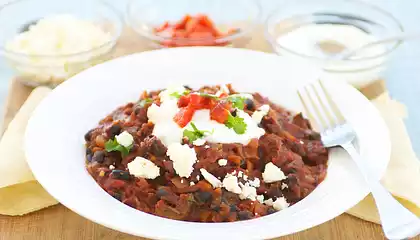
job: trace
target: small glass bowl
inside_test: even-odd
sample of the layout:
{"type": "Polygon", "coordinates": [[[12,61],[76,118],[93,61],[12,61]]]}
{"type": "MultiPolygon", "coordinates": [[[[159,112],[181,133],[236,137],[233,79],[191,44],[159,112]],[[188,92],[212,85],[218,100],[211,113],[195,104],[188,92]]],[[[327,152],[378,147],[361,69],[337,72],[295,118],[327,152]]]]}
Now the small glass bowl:
{"type": "Polygon", "coordinates": [[[317,56],[310,55],[295,47],[279,43],[278,38],[290,33],[303,26],[318,24],[330,24],[349,25],[357,28],[365,32],[379,40],[380,39],[389,36],[393,36],[404,31],[403,27],[398,20],[389,13],[375,6],[354,0],[320,0],[316,1],[308,0],[302,0],[298,1],[291,1],[279,6],[278,10],[272,13],[266,21],[265,30],[265,34],[274,51],[280,55],[291,57],[317,64],[325,70],[324,78],[342,79],[355,86],[361,88],[381,78],[391,53],[395,51],[403,41],[393,42],[384,46],[384,50],[376,54],[342,60],[335,58],[324,58],[317,56]]]}
{"type": "Polygon", "coordinates": [[[116,42],[121,33],[123,25],[123,20],[119,13],[111,6],[102,0],[81,0],[61,1],[39,0],[17,0],[0,7],[0,52],[9,64],[15,71],[17,75],[17,79],[30,86],[38,86],[42,85],[54,87],[61,83],[70,77],[89,67],[105,61],[111,58],[116,42]],[[60,55],[33,55],[10,51],[6,47],[7,42],[15,36],[28,28],[28,25],[34,24],[39,20],[45,17],[60,14],[68,14],[84,20],[90,21],[100,27],[111,35],[111,40],[98,47],[83,52],[60,55]]]}
{"type": "Polygon", "coordinates": [[[167,7],[174,5],[174,0],[130,0],[127,7],[126,20],[129,26],[142,37],[150,41],[151,46],[155,48],[182,46],[220,46],[245,47],[250,40],[249,35],[254,29],[261,18],[261,8],[258,0],[251,0],[247,1],[241,0],[210,0],[176,0],[176,7],[167,7]],[[223,32],[226,32],[231,29],[240,30],[222,37],[207,39],[200,39],[176,38],[169,36],[164,36],[156,34],[154,30],[162,25],[166,22],[175,23],[179,21],[186,15],[195,16],[199,14],[206,15],[214,22],[215,27],[223,32]]]}

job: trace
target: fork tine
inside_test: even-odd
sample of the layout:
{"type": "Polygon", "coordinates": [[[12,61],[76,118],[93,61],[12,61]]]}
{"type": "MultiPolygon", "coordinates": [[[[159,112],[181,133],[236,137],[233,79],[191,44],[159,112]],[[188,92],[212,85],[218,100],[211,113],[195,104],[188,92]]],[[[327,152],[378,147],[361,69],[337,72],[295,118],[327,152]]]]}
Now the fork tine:
{"type": "Polygon", "coordinates": [[[334,119],[336,123],[342,123],[346,120],[345,119],[341,112],[338,108],[336,103],[333,100],[331,96],[327,90],[323,82],[321,81],[319,81],[319,82],[321,89],[324,93],[324,95],[331,109],[332,113],[332,119],[334,119]]]}
{"type": "Polygon", "coordinates": [[[307,86],[306,86],[299,90],[298,91],[298,95],[303,106],[306,114],[311,121],[311,123],[315,123],[316,126],[319,131],[323,131],[327,126],[325,122],[325,121],[321,115],[319,110],[313,100],[307,86]]]}
{"type": "Polygon", "coordinates": [[[303,109],[305,113],[311,122],[315,124],[319,130],[321,128],[320,124],[312,114],[312,113],[309,108],[307,104],[300,91],[302,90],[298,90],[297,93],[300,100],[302,104],[304,109],[303,109]]]}
{"type": "Polygon", "coordinates": [[[318,103],[319,107],[318,108],[320,112],[319,114],[325,117],[325,122],[326,128],[331,128],[335,126],[336,124],[329,108],[329,104],[328,100],[326,101],[325,99],[327,95],[323,88],[321,87],[317,87],[317,85],[321,85],[321,80],[319,80],[310,85],[311,88],[314,93],[316,99],[315,99],[314,99],[313,99],[314,105],[318,105],[314,102],[314,100],[318,103]]]}

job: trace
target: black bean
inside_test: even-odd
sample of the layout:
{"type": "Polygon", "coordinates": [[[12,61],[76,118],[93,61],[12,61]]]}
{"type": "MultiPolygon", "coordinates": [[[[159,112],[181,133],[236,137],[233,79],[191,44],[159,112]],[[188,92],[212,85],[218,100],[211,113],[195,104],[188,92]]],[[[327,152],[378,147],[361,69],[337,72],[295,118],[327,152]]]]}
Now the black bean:
{"type": "Polygon", "coordinates": [[[111,177],[116,179],[123,180],[128,180],[126,181],[130,180],[131,176],[128,172],[121,170],[114,169],[111,173],[111,177]]]}
{"type": "Polygon", "coordinates": [[[240,162],[240,167],[246,169],[246,163],[245,159],[241,159],[240,162]]]}
{"type": "Polygon", "coordinates": [[[156,196],[159,198],[161,198],[165,196],[169,195],[169,193],[166,189],[162,188],[159,188],[156,192],[156,196]]]}
{"type": "Polygon", "coordinates": [[[253,218],[253,214],[249,211],[246,210],[238,212],[238,219],[241,220],[247,220],[253,218]]]}
{"type": "Polygon", "coordinates": [[[103,151],[96,151],[93,156],[92,158],[93,159],[91,160],[99,163],[103,163],[105,156],[105,152],[103,151]]]}
{"type": "Polygon", "coordinates": [[[92,150],[90,148],[86,148],[86,155],[92,155],[92,150]]]}
{"type": "Polygon", "coordinates": [[[120,134],[122,129],[120,125],[119,124],[115,124],[111,126],[109,130],[109,136],[112,140],[116,135],[120,134]]]}
{"type": "Polygon", "coordinates": [[[219,208],[221,207],[217,205],[215,206],[211,206],[211,209],[214,211],[219,212],[221,208],[219,208]]]}
{"type": "Polygon", "coordinates": [[[86,141],[87,142],[91,141],[91,137],[93,130],[94,129],[90,130],[84,135],[85,142],[86,141]]]}
{"type": "Polygon", "coordinates": [[[117,192],[113,192],[111,195],[111,196],[120,201],[121,201],[122,197],[122,194],[117,192]]]}
{"type": "Polygon", "coordinates": [[[235,108],[231,113],[232,116],[235,117],[236,117],[237,113],[237,111],[235,108]]]}
{"type": "Polygon", "coordinates": [[[230,205],[230,212],[237,212],[238,211],[238,207],[235,205],[230,205]]]}
{"type": "Polygon", "coordinates": [[[251,111],[255,110],[255,104],[252,99],[246,99],[245,102],[245,107],[246,109],[251,111]]]}
{"type": "Polygon", "coordinates": [[[199,191],[194,194],[195,197],[199,203],[205,203],[211,200],[212,198],[212,194],[209,192],[199,191]]]}
{"type": "Polygon", "coordinates": [[[268,207],[267,214],[272,214],[277,212],[274,208],[270,207],[269,209],[268,207]]]}

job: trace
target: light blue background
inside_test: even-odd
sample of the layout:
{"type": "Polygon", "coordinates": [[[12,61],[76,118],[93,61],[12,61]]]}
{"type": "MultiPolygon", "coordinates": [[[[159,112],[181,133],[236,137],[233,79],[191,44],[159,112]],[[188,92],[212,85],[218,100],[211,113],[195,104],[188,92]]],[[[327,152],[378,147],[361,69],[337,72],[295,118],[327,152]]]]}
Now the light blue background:
{"type": "MultiPolygon", "coordinates": [[[[387,84],[393,98],[404,103],[408,107],[409,113],[409,117],[406,122],[416,153],[420,157],[420,111],[418,105],[420,102],[420,70],[419,66],[420,60],[420,41],[414,42],[408,42],[401,46],[396,54],[393,62],[387,72],[387,84]]],[[[415,31],[420,32],[420,0],[365,0],[368,2],[378,5],[391,13],[400,20],[407,31],[415,31]]],[[[2,106],[7,92],[8,81],[13,74],[7,68],[2,60],[0,60],[0,106],[2,106]]],[[[260,0],[265,16],[284,1],[276,0],[260,0]]],[[[126,5],[126,0],[108,0],[123,12],[126,5]]],[[[177,0],[173,0],[173,6],[165,6],[171,8],[176,12],[177,0]]],[[[6,0],[0,0],[0,4],[7,2],[6,0]]],[[[65,1],[63,0],[50,0],[53,1],[65,1]]],[[[288,1],[299,1],[297,0],[285,0],[288,1]]]]}

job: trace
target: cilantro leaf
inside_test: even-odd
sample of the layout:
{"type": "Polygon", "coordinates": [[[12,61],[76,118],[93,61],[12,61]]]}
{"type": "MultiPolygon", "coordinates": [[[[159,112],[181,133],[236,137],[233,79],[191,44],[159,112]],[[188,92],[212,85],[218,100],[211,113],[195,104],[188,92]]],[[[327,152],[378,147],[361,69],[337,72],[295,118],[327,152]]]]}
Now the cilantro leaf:
{"type": "Polygon", "coordinates": [[[246,98],[240,96],[236,96],[232,95],[227,98],[229,101],[233,103],[233,107],[237,108],[241,110],[243,110],[245,105],[245,102],[246,98]]]}
{"type": "Polygon", "coordinates": [[[190,131],[192,130],[185,129],[183,132],[183,136],[189,138],[187,139],[191,142],[193,142],[199,138],[195,132],[196,131],[190,131]]]}
{"type": "Polygon", "coordinates": [[[244,134],[246,130],[247,126],[245,122],[244,123],[244,119],[237,116],[233,116],[230,114],[229,113],[227,121],[225,122],[225,126],[232,129],[238,134],[244,134]]]}
{"type": "Polygon", "coordinates": [[[146,104],[153,103],[153,99],[149,98],[147,98],[140,100],[138,103],[138,104],[140,107],[144,107],[146,104]]]}
{"type": "Polygon", "coordinates": [[[118,143],[116,139],[112,140],[112,138],[105,143],[105,150],[108,152],[117,151],[121,152],[122,156],[124,157],[128,155],[132,147],[133,146],[125,147],[123,146],[118,143]]]}
{"type": "Polygon", "coordinates": [[[220,98],[215,95],[213,95],[211,94],[198,92],[197,94],[200,96],[214,99],[219,100],[220,98]]]}
{"type": "Polygon", "coordinates": [[[190,124],[193,130],[192,131],[187,129],[184,130],[183,135],[185,137],[187,137],[190,142],[192,142],[196,140],[204,137],[206,133],[212,134],[214,130],[212,132],[204,130],[199,130],[193,122],[190,122],[190,124]]]}
{"type": "Polygon", "coordinates": [[[178,92],[174,92],[170,94],[171,97],[178,98],[178,99],[182,96],[187,95],[191,92],[190,90],[186,90],[181,94],[178,92]]]}

